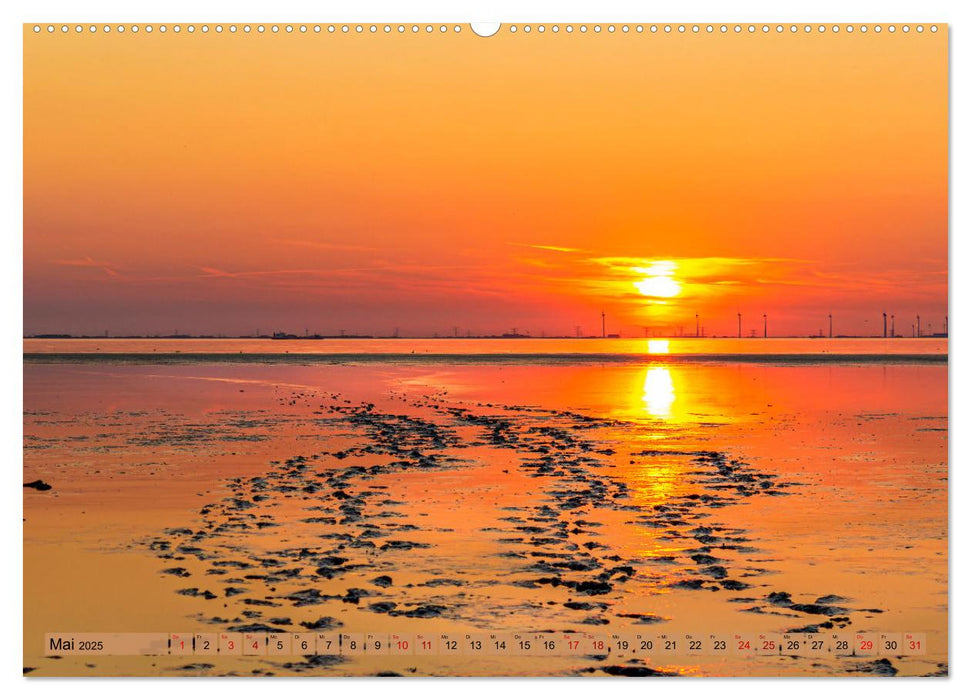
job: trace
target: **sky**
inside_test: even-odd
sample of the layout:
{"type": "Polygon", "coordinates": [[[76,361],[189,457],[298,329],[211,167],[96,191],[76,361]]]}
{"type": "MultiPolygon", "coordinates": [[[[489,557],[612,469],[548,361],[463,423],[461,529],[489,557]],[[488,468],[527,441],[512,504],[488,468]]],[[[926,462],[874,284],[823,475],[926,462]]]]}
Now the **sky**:
{"type": "Polygon", "coordinates": [[[508,32],[484,39],[470,32],[312,33],[39,33],[24,27],[24,333],[153,334],[352,333],[418,335],[521,333],[556,335],[599,334],[603,311],[608,334],[735,335],[741,313],[743,334],[762,333],[765,313],[770,335],[806,335],[825,330],[832,313],[835,334],[880,334],[883,312],[895,315],[897,333],[907,336],[918,313],[925,333],[942,330],[947,307],[948,88],[946,27],[936,33],[622,33],[508,32]]]}

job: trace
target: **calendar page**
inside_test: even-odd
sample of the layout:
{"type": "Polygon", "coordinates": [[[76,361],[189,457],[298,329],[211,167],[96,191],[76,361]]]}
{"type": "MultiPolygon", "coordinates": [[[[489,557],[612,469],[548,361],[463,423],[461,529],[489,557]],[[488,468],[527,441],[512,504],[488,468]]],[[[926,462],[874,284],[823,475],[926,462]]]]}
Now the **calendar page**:
{"type": "Polygon", "coordinates": [[[948,675],[948,27],[946,23],[216,22],[117,23],[98,21],[23,25],[23,671],[26,676],[210,676],[903,677],[948,675]]]}

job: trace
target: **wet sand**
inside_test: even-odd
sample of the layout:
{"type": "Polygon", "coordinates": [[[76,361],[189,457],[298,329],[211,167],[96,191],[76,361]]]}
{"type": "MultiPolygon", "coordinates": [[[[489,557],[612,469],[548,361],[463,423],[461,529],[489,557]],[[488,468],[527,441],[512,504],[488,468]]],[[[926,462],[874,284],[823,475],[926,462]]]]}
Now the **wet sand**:
{"type": "Polygon", "coordinates": [[[947,367],[933,364],[653,364],[638,366],[399,365],[25,364],[25,483],[41,479],[51,490],[24,489],[25,665],[33,675],[374,675],[582,675],[657,672],[690,675],[938,675],[947,669],[947,367]],[[50,631],[311,631],[347,632],[622,631],[722,632],[849,631],[927,632],[929,654],[919,657],[635,658],[415,657],[43,658],[42,635],[50,631]]]}

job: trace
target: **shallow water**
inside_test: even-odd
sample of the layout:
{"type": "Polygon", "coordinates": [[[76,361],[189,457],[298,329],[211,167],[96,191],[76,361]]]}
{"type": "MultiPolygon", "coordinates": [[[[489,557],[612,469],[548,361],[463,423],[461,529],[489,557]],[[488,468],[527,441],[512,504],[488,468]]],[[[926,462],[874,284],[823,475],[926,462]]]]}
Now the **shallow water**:
{"type": "Polygon", "coordinates": [[[202,357],[212,361],[323,361],[331,358],[344,361],[378,361],[441,362],[443,357],[453,362],[475,358],[479,361],[545,363],[553,359],[578,362],[641,362],[650,359],[718,361],[733,358],[743,361],[769,363],[803,357],[823,361],[838,360],[912,357],[947,361],[947,338],[757,338],[637,338],[615,339],[610,338],[550,339],[533,338],[345,339],[168,339],[164,338],[132,339],[92,338],[88,339],[23,339],[25,357],[34,362],[43,360],[42,355],[55,356],[57,361],[93,361],[71,356],[82,355],[116,356],[116,360],[151,357],[167,363],[193,361],[177,356],[202,357]]]}
{"type": "Polygon", "coordinates": [[[320,618],[332,618],[335,631],[461,632],[550,630],[774,633],[828,624],[832,629],[928,633],[929,655],[888,659],[901,676],[941,673],[947,663],[947,368],[943,363],[678,363],[654,362],[553,366],[510,364],[315,364],[307,366],[244,364],[25,364],[25,481],[42,479],[55,487],[49,492],[25,491],[25,665],[38,674],[308,673],[333,674],[590,674],[620,663],[692,675],[833,675],[886,672],[886,668],[848,657],[574,659],[369,657],[286,667],[273,658],[206,659],[213,667],[182,671],[174,660],[153,658],[44,659],[38,649],[46,631],[217,631],[255,624],[293,632],[320,618]],[[805,607],[839,595],[838,611],[805,607]],[[212,592],[212,600],[176,591],[212,592]]]}

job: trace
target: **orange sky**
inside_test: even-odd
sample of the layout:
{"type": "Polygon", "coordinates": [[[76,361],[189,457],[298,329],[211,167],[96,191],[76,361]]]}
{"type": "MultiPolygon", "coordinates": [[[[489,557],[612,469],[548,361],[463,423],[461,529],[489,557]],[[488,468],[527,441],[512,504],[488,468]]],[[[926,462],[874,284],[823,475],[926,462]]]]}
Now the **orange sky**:
{"type": "Polygon", "coordinates": [[[767,312],[773,334],[815,334],[832,310],[837,333],[880,333],[882,311],[897,314],[898,332],[909,335],[914,314],[941,331],[947,296],[947,35],[940,33],[824,34],[508,34],[480,39],[466,29],[457,34],[167,34],[24,34],[24,245],[25,333],[248,333],[273,330],[417,335],[508,332],[599,333],[599,312],[606,309],[609,333],[693,332],[696,312],[709,334],[735,334],[738,311],[747,336],[767,312]]]}

